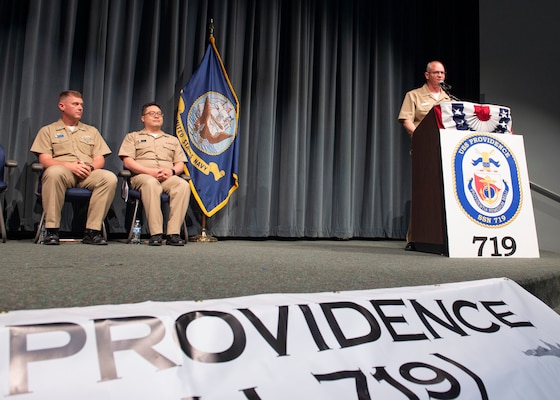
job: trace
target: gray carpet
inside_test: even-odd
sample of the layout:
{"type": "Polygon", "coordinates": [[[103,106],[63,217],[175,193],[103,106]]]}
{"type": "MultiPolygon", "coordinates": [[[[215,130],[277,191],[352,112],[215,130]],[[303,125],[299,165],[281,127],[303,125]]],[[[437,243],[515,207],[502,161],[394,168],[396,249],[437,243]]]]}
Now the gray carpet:
{"type": "Polygon", "coordinates": [[[112,240],[108,246],[95,247],[78,243],[63,243],[59,246],[34,245],[31,240],[12,240],[0,245],[0,311],[131,303],[146,301],[167,301],[224,298],[266,293],[286,293],[340,291],[425,285],[500,277],[507,277],[517,282],[553,308],[560,307],[560,253],[542,252],[540,259],[453,259],[433,254],[403,251],[403,241],[353,240],[344,241],[324,240],[230,240],[211,243],[189,243],[184,247],[131,245],[112,240]]]}

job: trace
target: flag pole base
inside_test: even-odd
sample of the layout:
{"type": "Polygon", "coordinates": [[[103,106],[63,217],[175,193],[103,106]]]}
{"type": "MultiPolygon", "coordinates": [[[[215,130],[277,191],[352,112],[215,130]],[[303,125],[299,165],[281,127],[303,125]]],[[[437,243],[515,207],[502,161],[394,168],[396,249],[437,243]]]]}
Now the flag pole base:
{"type": "Polygon", "coordinates": [[[212,236],[207,234],[206,229],[202,229],[201,235],[197,235],[189,238],[189,241],[194,242],[202,242],[207,243],[216,242],[219,240],[218,239],[212,236]]]}

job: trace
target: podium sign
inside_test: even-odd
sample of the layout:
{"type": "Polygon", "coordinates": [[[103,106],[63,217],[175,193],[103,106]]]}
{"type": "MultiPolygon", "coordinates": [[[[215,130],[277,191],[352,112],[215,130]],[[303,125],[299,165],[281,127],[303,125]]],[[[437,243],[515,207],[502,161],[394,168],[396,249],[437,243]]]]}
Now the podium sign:
{"type": "Polygon", "coordinates": [[[408,239],[415,244],[416,250],[457,257],[539,257],[538,245],[522,135],[513,135],[511,113],[508,107],[493,105],[482,105],[466,102],[456,101],[441,103],[433,107],[416,129],[412,138],[412,187],[411,210],[408,239]]]}
{"type": "Polygon", "coordinates": [[[448,253],[450,257],[486,257],[491,258],[514,257],[539,258],[539,252],[524,146],[523,137],[518,135],[485,133],[450,129],[440,129],[439,133],[443,179],[448,253]]]}

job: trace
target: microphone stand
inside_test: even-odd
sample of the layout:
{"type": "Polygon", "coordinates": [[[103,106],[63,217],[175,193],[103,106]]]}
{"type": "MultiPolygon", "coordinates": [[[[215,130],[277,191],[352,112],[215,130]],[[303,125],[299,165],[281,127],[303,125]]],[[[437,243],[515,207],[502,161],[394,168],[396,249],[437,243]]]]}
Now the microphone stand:
{"type": "Polygon", "coordinates": [[[446,84],[445,82],[440,82],[439,84],[442,90],[454,101],[461,101],[460,99],[450,93],[451,86],[446,84]]]}
{"type": "Polygon", "coordinates": [[[461,101],[460,99],[453,95],[447,90],[444,90],[447,95],[454,101],[461,101]]]}

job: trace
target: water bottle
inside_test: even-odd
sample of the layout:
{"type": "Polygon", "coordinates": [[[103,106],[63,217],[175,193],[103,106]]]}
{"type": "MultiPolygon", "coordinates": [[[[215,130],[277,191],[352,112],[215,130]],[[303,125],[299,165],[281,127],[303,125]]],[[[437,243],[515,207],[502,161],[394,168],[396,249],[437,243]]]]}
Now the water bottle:
{"type": "Polygon", "coordinates": [[[141,242],[141,224],[139,219],[138,218],[135,222],[132,233],[132,237],[131,242],[133,244],[140,244],[141,242]]]}

